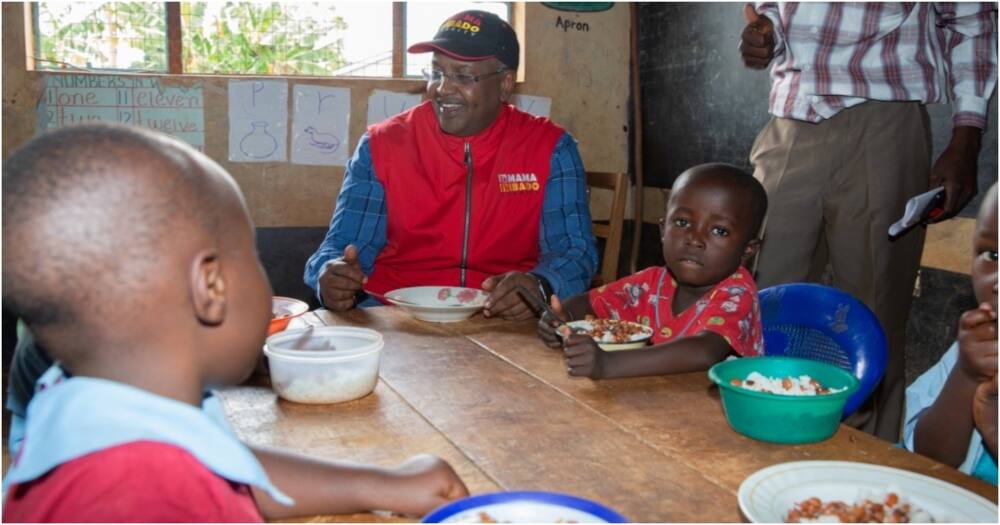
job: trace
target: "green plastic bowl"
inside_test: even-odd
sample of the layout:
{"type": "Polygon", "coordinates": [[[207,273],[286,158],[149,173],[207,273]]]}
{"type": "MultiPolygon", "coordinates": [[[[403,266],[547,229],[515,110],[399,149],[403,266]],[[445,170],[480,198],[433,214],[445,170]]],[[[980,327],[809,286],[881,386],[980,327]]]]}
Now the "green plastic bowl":
{"type": "Polygon", "coordinates": [[[818,442],[826,439],[836,433],[846,401],[859,387],[859,381],[850,373],[835,366],[813,360],[776,356],[733,359],[716,364],[709,371],[709,377],[719,386],[723,408],[728,421],[732,428],[743,435],[762,441],[784,444],[796,444],[818,442]],[[782,378],[790,376],[808,375],[829,389],[848,387],[843,391],[832,394],[812,396],[790,396],[752,391],[730,384],[731,379],[744,379],[753,371],[772,378],[782,378]]]}

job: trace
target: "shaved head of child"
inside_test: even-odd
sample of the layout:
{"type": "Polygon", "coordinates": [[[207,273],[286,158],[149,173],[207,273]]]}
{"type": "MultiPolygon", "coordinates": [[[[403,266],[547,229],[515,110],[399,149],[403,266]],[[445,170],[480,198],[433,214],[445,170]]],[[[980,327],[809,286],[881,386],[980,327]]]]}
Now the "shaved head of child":
{"type": "Polygon", "coordinates": [[[758,234],[767,209],[767,196],[761,184],[749,174],[732,165],[721,163],[710,163],[692,167],[681,174],[674,183],[667,204],[661,233],[664,261],[683,290],[689,288],[699,295],[727,277],[754,256],[759,245],[758,234]]]}
{"type": "MultiPolygon", "coordinates": [[[[71,373],[109,378],[127,383],[163,383],[151,377],[173,367],[207,384],[241,381],[250,372],[265,335],[270,311],[270,288],[256,257],[253,233],[243,200],[234,181],[221,167],[183,142],[151,131],[115,126],[78,126],[42,135],[13,154],[3,165],[3,305],[24,319],[43,347],[71,373]]],[[[137,384],[162,394],[168,385],[137,384]]]]}
{"type": "Polygon", "coordinates": [[[694,180],[709,181],[714,184],[727,187],[729,191],[742,196],[741,203],[739,210],[742,215],[742,222],[746,223],[747,233],[753,238],[758,235],[767,210],[768,200],[764,187],[752,175],[736,166],[725,163],[717,162],[697,165],[683,172],[674,183],[673,188],[678,189],[694,180]]]}

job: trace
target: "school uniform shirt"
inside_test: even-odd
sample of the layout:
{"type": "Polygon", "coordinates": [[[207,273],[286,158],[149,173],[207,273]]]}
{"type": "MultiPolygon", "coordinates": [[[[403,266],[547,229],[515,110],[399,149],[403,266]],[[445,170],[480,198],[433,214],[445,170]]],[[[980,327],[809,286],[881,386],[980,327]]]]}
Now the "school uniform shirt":
{"type": "Polygon", "coordinates": [[[294,502],[272,484],[254,454],[230,431],[217,397],[208,394],[199,408],[120,383],[88,377],[66,377],[57,363],[39,379],[34,397],[28,405],[23,438],[4,479],[3,521],[8,522],[258,522],[262,520],[249,486],[262,489],[278,502],[289,505],[294,502]]]}
{"type": "MultiPolygon", "coordinates": [[[[914,437],[917,424],[923,412],[935,402],[957,361],[959,350],[956,340],[937,363],[923,374],[906,389],[906,408],[904,432],[904,445],[909,451],[914,451],[914,437]]],[[[973,427],[966,456],[958,470],[996,485],[998,481],[998,472],[997,459],[990,454],[985,445],[982,435],[973,427]]]]}
{"type": "Polygon", "coordinates": [[[755,356],[763,353],[763,341],[757,290],[750,273],[741,266],[736,272],[717,284],[707,293],[677,316],[673,315],[672,304],[678,285],[666,267],[651,267],[632,275],[589,291],[589,301],[597,317],[633,321],[654,328],[652,344],[664,343],[707,332],[714,332],[723,337],[736,353],[742,356],[755,356]]]}

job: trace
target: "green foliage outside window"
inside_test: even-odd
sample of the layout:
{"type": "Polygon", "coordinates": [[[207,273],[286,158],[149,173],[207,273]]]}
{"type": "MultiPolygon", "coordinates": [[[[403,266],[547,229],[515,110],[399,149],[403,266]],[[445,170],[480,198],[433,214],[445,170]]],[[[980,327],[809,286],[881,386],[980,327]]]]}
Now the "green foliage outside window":
{"type": "Polygon", "coordinates": [[[37,67],[44,69],[74,68],[167,71],[166,15],[165,4],[136,2],[124,3],[58,3],[41,2],[32,4],[35,16],[36,57],[37,67]]]}
{"type": "Polygon", "coordinates": [[[219,11],[219,4],[190,3],[188,9],[182,8],[184,71],[191,73],[227,73],[293,75],[325,75],[347,64],[342,55],[342,40],[338,38],[316,48],[320,38],[348,29],[342,18],[333,14],[334,6],[311,4],[258,4],[243,2],[226,2],[219,11]],[[218,10],[215,17],[207,16],[212,8],[218,10]]]}
{"type": "MultiPolygon", "coordinates": [[[[325,75],[345,65],[340,35],[347,29],[347,24],[337,15],[333,4],[315,3],[190,2],[181,4],[182,56],[185,73],[292,75],[325,75]]],[[[45,69],[74,68],[132,70],[167,72],[166,8],[164,3],[138,2],[69,3],[34,3],[36,35],[37,67],[45,69]]]]}

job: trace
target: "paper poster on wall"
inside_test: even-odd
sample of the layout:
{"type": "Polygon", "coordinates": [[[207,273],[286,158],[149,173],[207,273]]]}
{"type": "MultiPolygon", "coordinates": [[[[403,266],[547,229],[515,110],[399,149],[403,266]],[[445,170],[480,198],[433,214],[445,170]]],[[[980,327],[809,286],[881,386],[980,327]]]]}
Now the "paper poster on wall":
{"type": "Polygon", "coordinates": [[[549,118],[551,107],[551,99],[547,97],[534,96],[528,95],[516,94],[511,97],[511,102],[519,109],[537,116],[549,118]]]}
{"type": "Polygon", "coordinates": [[[164,86],[158,77],[126,77],[111,75],[81,75],[46,75],[44,93],[36,109],[38,132],[84,123],[116,123],[139,126],[157,130],[181,139],[199,150],[204,152],[204,101],[201,81],[195,82],[189,86],[164,86]]]}
{"type": "Polygon", "coordinates": [[[229,85],[229,151],[228,160],[236,162],[283,162],[287,160],[287,105],[288,89],[287,82],[274,80],[260,80],[244,81],[230,80],[229,85]]]}
{"type": "Polygon", "coordinates": [[[299,84],[294,87],[294,109],[292,129],[292,160],[293,164],[345,166],[351,151],[348,137],[350,106],[350,89],[299,84]]]}
{"type": "Polygon", "coordinates": [[[410,109],[418,105],[422,102],[422,96],[419,94],[413,94],[394,92],[383,90],[374,90],[368,101],[368,114],[367,125],[372,125],[410,109]]]}

